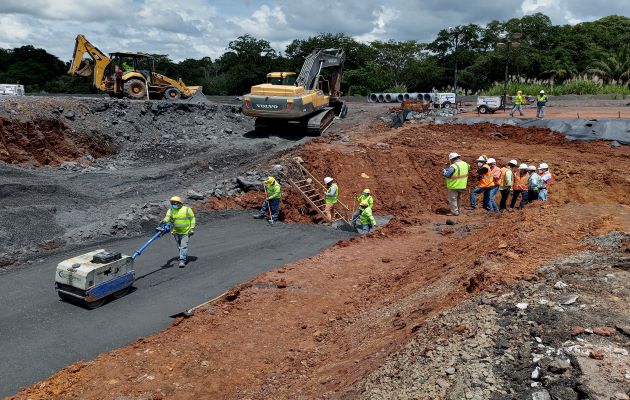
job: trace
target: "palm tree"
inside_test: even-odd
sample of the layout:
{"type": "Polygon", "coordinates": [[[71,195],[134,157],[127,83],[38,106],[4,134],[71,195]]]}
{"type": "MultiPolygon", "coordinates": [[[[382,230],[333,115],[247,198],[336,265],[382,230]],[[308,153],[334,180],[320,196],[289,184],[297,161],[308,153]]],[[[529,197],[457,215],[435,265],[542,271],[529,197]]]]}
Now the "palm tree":
{"type": "Polygon", "coordinates": [[[586,72],[600,78],[606,84],[611,83],[630,84],[630,45],[626,45],[620,49],[618,53],[613,53],[605,55],[600,60],[595,60],[591,63],[586,72]]]}
{"type": "Polygon", "coordinates": [[[556,81],[561,83],[574,76],[577,72],[574,66],[568,64],[556,63],[551,68],[543,72],[538,76],[542,79],[547,79],[552,87],[556,81]]]}

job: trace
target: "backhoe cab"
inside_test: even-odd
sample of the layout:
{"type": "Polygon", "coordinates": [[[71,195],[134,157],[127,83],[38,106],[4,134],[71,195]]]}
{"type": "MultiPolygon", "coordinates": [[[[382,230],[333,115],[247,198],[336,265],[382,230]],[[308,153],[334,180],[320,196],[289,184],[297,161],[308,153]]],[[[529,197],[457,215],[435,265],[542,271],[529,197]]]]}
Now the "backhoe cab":
{"type": "Polygon", "coordinates": [[[112,97],[136,99],[162,99],[173,100],[190,97],[200,92],[201,86],[186,86],[181,79],[175,80],[155,72],[154,65],[154,59],[150,54],[134,52],[115,52],[107,56],[92,44],[82,35],[77,35],[72,63],[67,74],[75,76],[88,76],[93,74],[93,83],[96,88],[107,93],[112,97]],[[91,59],[84,60],[83,58],[86,53],[91,59]]]}
{"type": "Polygon", "coordinates": [[[298,76],[292,72],[272,72],[267,75],[266,83],[253,86],[250,93],[243,96],[243,113],[248,116],[255,117],[255,130],[266,130],[271,128],[292,127],[298,130],[305,130],[308,135],[319,136],[331,125],[336,115],[342,119],[347,113],[346,105],[340,99],[340,86],[345,58],[345,51],[341,49],[316,49],[306,59],[298,76]],[[322,74],[322,69],[330,69],[330,79],[326,79],[322,74]]]}

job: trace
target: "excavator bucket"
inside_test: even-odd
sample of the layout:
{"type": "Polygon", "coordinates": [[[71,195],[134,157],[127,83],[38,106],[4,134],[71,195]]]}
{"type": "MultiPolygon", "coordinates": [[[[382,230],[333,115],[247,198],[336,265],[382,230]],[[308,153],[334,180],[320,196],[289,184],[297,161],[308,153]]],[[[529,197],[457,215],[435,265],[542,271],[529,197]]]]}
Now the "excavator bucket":
{"type": "Polygon", "coordinates": [[[91,76],[92,72],[92,68],[91,64],[87,61],[84,61],[84,65],[77,70],[74,74],[74,75],[79,76],[85,76],[83,77],[91,76]]]}

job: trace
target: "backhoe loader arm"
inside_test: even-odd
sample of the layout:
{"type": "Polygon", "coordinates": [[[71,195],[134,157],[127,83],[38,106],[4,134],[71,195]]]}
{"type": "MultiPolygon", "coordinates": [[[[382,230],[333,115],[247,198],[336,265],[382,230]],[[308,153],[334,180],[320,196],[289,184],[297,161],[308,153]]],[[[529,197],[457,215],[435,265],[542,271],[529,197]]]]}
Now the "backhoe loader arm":
{"type": "Polygon", "coordinates": [[[79,34],[76,39],[72,62],[67,74],[75,76],[89,76],[92,71],[89,64],[86,64],[83,68],[79,69],[85,53],[86,53],[91,57],[94,62],[93,73],[94,71],[93,80],[94,86],[104,91],[104,80],[105,70],[111,61],[111,59],[88,41],[83,35],[79,34]]]}
{"type": "Polygon", "coordinates": [[[316,88],[318,83],[318,79],[322,69],[326,68],[335,67],[332,73],[332,77],[330,87],[331,95],[336,97],[340,95],[340,84],[346,55],[344,49],[317,49],[310,54],[306,59],[302,68],[296,80],[296,86],[302,86],[308,90],[312,90],[316,88]]]}

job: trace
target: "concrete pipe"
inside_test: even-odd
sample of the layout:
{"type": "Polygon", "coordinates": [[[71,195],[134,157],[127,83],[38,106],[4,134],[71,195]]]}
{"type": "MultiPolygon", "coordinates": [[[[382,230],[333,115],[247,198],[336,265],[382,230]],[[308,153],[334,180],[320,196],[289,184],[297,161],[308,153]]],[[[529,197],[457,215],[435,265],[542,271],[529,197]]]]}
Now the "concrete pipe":
{"type": "Polygon", "coordinates": [[[430,93],[425,93],[421,94],[423,95],[423,100],[426,102],[430,102],[432,101],[432,97],[430,93]]]}
{"type": "Polygon", "coordinates": [[[394,94],[390,93],[385,93],[385,102],[386,102],[390,103],[395,101],[395,98],[394,94]]]}
{"type": "Polygon", "coordinates": [[[374,103],[372,102],[378,102],[378,94],[374,93],[370,93],[368,96],[368,102],[374,103]]]}
{"type": "Polygon", "coordinates": [[[395,99],[396,99],[395,101],[399,102],[403,102],[405,99],[404,94],[400,93],[397,93],[395,99]]]}
{"type": "Polygon", "coordinates": [[[419,96],[420,95],[416,92],[417,93],[408,93],[410,101],[411,100],[417,100],[419,96]]]}
{"type": "Polygon", "coordinates": [[[383,93],[379,93],[378,95],[377,93],[377,101],[383,103],[381,102],[386,102],[385,95],[383,93]]]}
{"type": "Polygon", "coordinates": [[[410,93],[403,93],[403,99],[404,101],[412,99],[411,98],[411,97],[410,93]]]}

